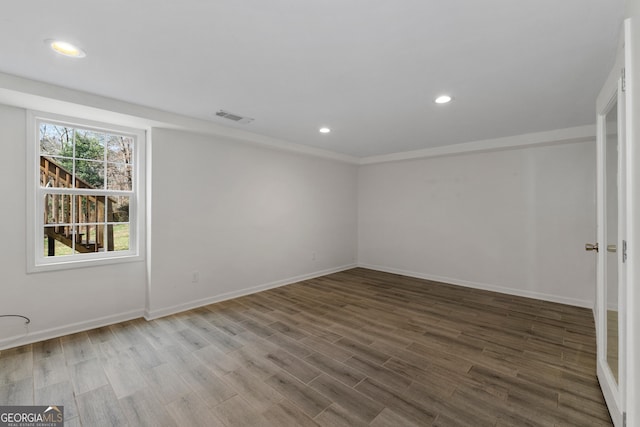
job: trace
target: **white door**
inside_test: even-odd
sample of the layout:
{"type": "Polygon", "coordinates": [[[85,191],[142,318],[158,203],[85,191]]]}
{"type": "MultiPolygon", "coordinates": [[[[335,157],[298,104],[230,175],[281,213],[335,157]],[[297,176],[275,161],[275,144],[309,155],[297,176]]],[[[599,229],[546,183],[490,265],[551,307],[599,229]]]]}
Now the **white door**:
{"type": "Polygon", "coordinates": [[[626,156],[625,121],[626,115],[624,86],[624,53],[621,46],[616,63],[597,99],[597,244],[587,246],[587,250],[594,250],[597,254],[596,332],[597,338],[597,375],[608,407],[615,426],[622,426],[624,417],[626,381],[625,371],[626,367],[625,353],[626,349],[625,331],[626,257],[626,156]]]}

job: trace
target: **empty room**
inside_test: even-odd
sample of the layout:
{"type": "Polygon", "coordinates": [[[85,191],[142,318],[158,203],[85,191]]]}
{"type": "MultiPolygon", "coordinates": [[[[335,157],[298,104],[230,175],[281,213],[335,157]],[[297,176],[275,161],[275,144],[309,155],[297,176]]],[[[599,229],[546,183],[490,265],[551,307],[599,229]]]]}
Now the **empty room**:
{"type": "Polygon", "coordinates": [[[494,426],[640,426],[640,263],[635,242],[640,242],[640,128],[640,0],[290,1],[7,1],[0,6],[0,146],[6,150],[1,169],[0,322],[0,426],[494,426]]]}

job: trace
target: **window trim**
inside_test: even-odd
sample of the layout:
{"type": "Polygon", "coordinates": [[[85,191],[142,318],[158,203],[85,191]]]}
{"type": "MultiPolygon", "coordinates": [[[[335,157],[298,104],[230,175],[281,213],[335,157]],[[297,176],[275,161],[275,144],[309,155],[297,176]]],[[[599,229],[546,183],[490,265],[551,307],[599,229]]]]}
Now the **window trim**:
{"type": "MultiPolygon", "coordinates": [[[[145,256],[146,230],[146,173],[145,162],[148,131],[113,124],[43,112],[27,110],[26,149],[26,216],[27,224],[26,228],[27,273],[31,273],[89,267],[129,262],[143,261],[145,256]],[[44,201],[42,195],[45,191],[40,186],[39,122],[51,122],[77,128],[99,131],[114,132],[135,137],[133,170],[134,180],[130,198],[129,224],[130,228],[130,249],[126,251],[90,253],[65,257],[45,257],[42,250],[42,240],[44,236],[44,223],[42,213],[44,201]]],[[[96,193],[104,193],[109,191],[95,189],[96,193]]]]}

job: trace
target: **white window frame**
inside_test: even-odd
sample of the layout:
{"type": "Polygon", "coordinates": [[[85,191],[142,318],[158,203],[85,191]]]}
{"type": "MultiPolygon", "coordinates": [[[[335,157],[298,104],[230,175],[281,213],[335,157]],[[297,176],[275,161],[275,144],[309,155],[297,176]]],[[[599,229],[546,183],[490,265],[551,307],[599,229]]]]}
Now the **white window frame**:
{"type": "MultiPolygon", "coordinates": [[[[126,262],[144,261],[145,251],[146,187],[145,172],[146,142],[147,133],[143,130],[55,114],[27,110],[26,146],[27,226],[27,273],[33,273],[47,271],[79,268],[126,262]],[[130,245],[128,251],[112,251],[78,254],[70,256],[48,257],[43,254],[44,228],[44,193],[51,193],[50,189],[43,189],[40,184],[40,155],[39,126],[41,122],[51,123],[101,132],[110,132],[134,137],[133,187],[130,195],[129,219],[130,233],[130,245]]],[[[74,193],[82,190],[68,189],[54,192],[74,193]]],[[[110,194],[109,189],[94,191],[102,195],[110,194]]]]}

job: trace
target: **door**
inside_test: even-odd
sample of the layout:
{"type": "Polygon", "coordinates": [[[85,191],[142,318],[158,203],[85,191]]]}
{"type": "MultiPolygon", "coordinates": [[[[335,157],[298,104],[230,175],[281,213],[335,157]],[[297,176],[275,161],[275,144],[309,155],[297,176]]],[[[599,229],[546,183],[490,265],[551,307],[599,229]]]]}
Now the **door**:
{"type": "Polygon", "coordinates": [[[587,250],[593,250],[597,255],[596,333],[597,339],[597,375],[613,421],[615,426],[622,426],[624,417],[626,381],[625,372],[625,312],[626,274],[625,270],[626,254],[626,181],[625,166],[626,162],[624,76],[624,56],[621,49],[616,63],[598,97],[597,106],[597,244],[587,246],[587,250]]]}

